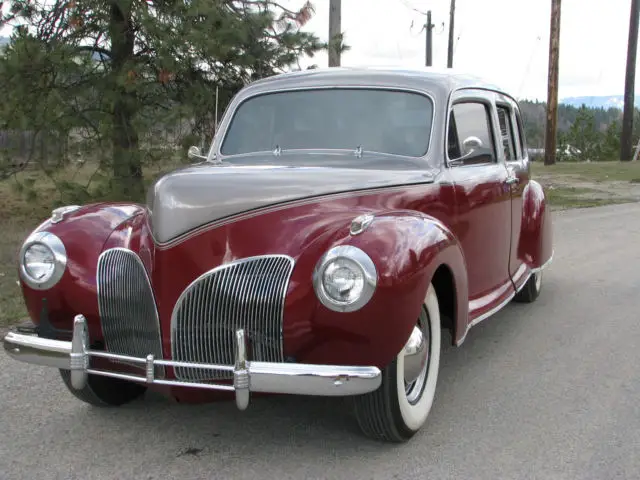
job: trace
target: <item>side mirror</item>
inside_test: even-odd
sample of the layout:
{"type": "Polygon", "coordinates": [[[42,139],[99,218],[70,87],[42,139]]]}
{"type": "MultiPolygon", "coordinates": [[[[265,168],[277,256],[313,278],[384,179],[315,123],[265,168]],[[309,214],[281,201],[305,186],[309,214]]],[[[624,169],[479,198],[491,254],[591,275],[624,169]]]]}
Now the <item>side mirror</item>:
{"type": "Polygon", "coordinates": [[[478,137],[474,136],[470,136],[465,139],[462,144],[463,148],[463,153],[462,151],[463,157],[472,153],[476,150],[483,147],[483,143],[478,137]]]}
{"type": "Polygon", "coordinates": [[[192,160],[198,160],[203,161],[207,159],[207,157],[202,155],[200,149],[196,146],[190,146],[187,153],[189,159],[192,160]]]}
{"type": "Polygon", "coordinates": [[[451,166],[469,165],[490,163],[494,161],[494,156],[490,149],[485,149],[482,140],[475,136],[469,136],[462,143],[462,148],[461,157],[455,159],[449,162],[451,166]]]}

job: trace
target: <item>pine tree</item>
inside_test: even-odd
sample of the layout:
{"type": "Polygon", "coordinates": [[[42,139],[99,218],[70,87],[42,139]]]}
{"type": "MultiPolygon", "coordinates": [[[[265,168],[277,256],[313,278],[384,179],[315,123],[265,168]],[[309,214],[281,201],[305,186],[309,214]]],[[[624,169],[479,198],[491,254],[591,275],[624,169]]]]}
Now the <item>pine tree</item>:
{"type": "MultiPolygon", "coordinates": [[[[221,111],[237,90],[250,81],[285,70],[295,64],[301,55],[311,56],[323,46],[314,35],[299,31],[315,11],[313,5],[306,1],[299,10],[290,10],[271,0],[13,0],[0,25],[15,26],[11,44],[0,61],[0,79],[4,96],[0,101],[0,128],[44,132],[62,139],[73,138],[73,145],[84,147],[84,154],[100,162],[103,171],[110,172],[112,189],[125,198],[139,197],[143,189],[142,168],[145,162],[165,155],[167,145],[157,141],[156,133],[180,129],[187,120],[191,139],[213,134],[215,91],[218,86],[221,111]]],[[[183,140],[174,136],[175,143],[183,140]]]]}

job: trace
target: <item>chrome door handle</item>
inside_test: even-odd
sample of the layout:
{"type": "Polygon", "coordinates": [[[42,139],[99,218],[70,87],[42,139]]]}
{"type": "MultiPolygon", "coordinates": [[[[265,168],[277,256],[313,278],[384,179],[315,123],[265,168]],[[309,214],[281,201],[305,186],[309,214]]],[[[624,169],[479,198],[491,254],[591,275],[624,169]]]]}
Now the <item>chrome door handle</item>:
{"type": "Polygon", "coordinates": [[[518,184],[519,182],[519,178],[516,176],[509,176],[505,181],[506,184],[509,185],[518,184]]]}

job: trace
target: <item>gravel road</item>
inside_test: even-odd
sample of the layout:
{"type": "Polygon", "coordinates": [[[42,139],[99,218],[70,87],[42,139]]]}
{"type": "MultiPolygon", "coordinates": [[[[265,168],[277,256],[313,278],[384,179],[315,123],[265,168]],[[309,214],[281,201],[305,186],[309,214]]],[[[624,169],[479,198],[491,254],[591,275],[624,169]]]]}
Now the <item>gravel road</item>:
{"type": "Polygon", "coordinates": [[[274,398],[254,399],[248,411],[238,412],[233,403],[181,406],[154,395],[119,409],[93,409],[74,399],[64,388],[56,371],[15,362],[0,352],[0,479],[166,479],[170,478],[281,479],[295,478],[398,479],[640,479],[640,218],[640,203],[554,213],[556,259],[544,275],[543,292],[534,305],[514,304],[472,329],[461,348],[445,346],[437,394],[426,428],[410,442],[401,446],[376,443],[361,437],[344,399],[274,398]]]}

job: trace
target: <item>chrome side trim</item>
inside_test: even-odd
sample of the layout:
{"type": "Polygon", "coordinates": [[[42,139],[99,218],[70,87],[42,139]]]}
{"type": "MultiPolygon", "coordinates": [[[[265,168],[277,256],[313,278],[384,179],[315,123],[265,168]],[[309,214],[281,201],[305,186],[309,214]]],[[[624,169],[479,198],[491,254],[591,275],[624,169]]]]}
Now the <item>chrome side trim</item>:
{"type": "Polygon", "coordinates": [[[497,306],[474,319],[473,321],[468,324],[464,334],[460,340],[456,344],[456,346],[460,346],[464,341],[470,329],[493,315],[505,307],[515,296],[516,292],[514,291],[502,302],[497,306]]]}
{"type": "Polygon", "coordinates": [[[300,395],[339,396],[361,395],[375,390],[381,386],[381,370],[374,366],[342,366],[248,361],[246,353],[244,330],[238,329],[235,333],[236,340],[234,365],[221,365],[161,360],[150,354],[143,357],[134,357],[87,349],[86,336],[86,320],[81,314],[74,318],[73,342],[43,339],[34,335],[11,332],[4,337],[4,350],[16,360],[34,364],[71,370],[73,388],[84,388],[89,375],[94,375],[120,379],[138,383],[176,386],[212,390],[235,392],[237,407],[242,410],[248,407],[250,392],[274,393],[300,395]],[[200,370],[205,369],[232,372],[233,384],[203,383],[161,379],[154,375],[155,368],[166,366],[200,370]],[[90,368],[90,358],[103,358],[113,361],[131,363],[141,366],[143,373],[139,375],[90,368]]]}
{"type": "Polygon", "coordinates": [[[542,266],[531,269],[531,273],[537,273],[548,267],[553,261],[555,252],[555,250],[553,250],[551,256],[542,266]]]}
{"type": "Polygon", "coordinates": [[[532,275],[541,271],[549,266],[552,262],[554,255],[553,251],[551,257],[541,266],[530,270],[530,271],[522,285],[505,300],[499,305],[478,317],[468,324],[464,334],[460,340],[456,342],[456,346],[460,346],[464,341],[470,329],[479,323],[493,315],[505,307],[515,296],[518,293],[522,290],[532,275]]]}

